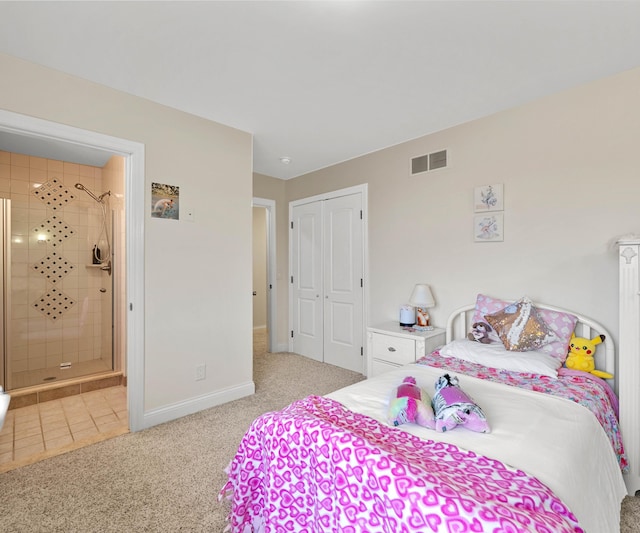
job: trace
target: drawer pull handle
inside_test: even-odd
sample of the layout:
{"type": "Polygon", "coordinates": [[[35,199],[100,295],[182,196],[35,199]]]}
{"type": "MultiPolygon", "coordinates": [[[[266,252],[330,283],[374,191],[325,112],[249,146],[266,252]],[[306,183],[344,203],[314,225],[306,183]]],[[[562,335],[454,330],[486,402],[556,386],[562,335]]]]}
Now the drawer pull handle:
{"type": "Polygon", "coordinates": [[[397,350],[393,347],[388,347],[388,351],[393,352],[394,352],[397,350]]]}

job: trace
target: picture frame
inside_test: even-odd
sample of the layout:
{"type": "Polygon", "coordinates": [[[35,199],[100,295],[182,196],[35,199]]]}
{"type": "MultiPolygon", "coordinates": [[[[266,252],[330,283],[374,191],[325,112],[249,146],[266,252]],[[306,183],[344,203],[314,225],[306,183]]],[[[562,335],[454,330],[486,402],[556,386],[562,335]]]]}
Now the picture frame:
{"type": "Polygon", "coordinates": [[[155,182],[151,184],[151,218],[158,218],[179,220],[179,187],[174,185],[163,184],[155,182]]]}
{"type": "Polygon", "coordinates": [[[476,187],[474,190],[474,212],[500,211],[504,211],[504,203],[503,184],[492,184],[476,187]]]}
{"type": "Polygon", "coordinates": [[[502,242],[504,239],[504,217],[502,212],[493,212],[476,215],[474,215],[474,222],[473,226],[474,236],[474,241],[483,243],[490,242],[502,242]]]}

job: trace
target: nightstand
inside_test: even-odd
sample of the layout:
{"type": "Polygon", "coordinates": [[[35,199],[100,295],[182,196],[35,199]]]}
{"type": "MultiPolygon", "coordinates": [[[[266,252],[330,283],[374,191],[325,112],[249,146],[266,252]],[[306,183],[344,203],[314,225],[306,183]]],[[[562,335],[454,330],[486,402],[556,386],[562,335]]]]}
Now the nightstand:
{"type": "Polygon", "coordinates": [[[389,322],[367,328],[368,353],[368,362],[367,369],[369,378],[406,364],[411,363],[440,346],[445,345],[445,330],[441,328],[425,331],[408,331],[399,326],[398,322],[389,322]]]}

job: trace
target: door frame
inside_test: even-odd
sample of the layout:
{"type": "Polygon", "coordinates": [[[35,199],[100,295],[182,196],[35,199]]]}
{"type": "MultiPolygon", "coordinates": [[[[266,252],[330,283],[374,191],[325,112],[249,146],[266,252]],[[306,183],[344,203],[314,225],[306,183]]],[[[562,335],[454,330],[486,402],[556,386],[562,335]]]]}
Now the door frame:
{"type": "MultiPolygon", "coordinates": [[[[368,228],[368,183],[363,184],[316,195],[289,202],[288,228],[290,230],[293,219],[293,208],[297,206],[312,202],[321,201],[348,195],[360,193],[362,200],[362,208],[363,212],[362,221],[363,238],[362,243],[363,265],[363,312],[362,321],[364,360],[367,361],[366,333],[366,329],[368,322],[369,283],[368,228]]],[[[293,310],[294,306],[293,297],[293,290],[290,282],[293,270],[292,241],[289,237],[288,256],[288,298],[289,302],[288,325],[288,332],[292,331],[294,323],[293,310]]],[[[288,341],[289,351],[291,351],[293,346],[293,341],[289,336],[288,341]]],[[[363,372],[366,372],[366,365],[363,365],[363,372]]]]}
{"type": "Polygon", "coordinates": [[[145,148],[144,144],[25,115],[11,112],[0,109],[0,130],[7,133],[37,138],[55,143],[68,143],[84,147],[102,150],[125,158],[126,273],[126,344],[128,413],[130,431],[134,432],[144,428],[144,385],[145,381],[144,362],[145,357],[144,320],[144,215],[146,211],[144,202],[145,192],[145,148]]]}
{"type": "Polygon", "coordinates": [[[267,283],[270,288],[267,292],[267,327],[268,343],[267,350],[270,352],[277,352],[277,336],[275,330],[275,324],[277,324],[277,306],[276,245],[276,202],[269,199],[254,197],[252,201],[252,207],[262,207],[266,209],[266,215],[267,241],[266,245],[267,255],[267,283]]]}

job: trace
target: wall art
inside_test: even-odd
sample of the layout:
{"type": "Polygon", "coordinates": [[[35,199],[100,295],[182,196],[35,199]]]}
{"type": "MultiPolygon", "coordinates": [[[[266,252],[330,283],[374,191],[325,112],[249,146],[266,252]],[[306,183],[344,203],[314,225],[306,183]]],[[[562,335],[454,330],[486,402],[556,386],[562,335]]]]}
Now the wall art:
{"type": "Polygon", "coordinates": [[[152,203],[151,204],[151,216],[155,218],[173,219],[178,221],[179,217],[179,186],[156,183],[152,183],[151,190],[152,203]]]}
{"type": "Polygon", "coordinates": [[[498,242],[504,240],[503,213],[499,212],[500,213],[489,213],[477,215],[474,216],[474,242],[498,242]]]}
{"type": "Polygon", "coordinates": [[[499,211],[504,210],[503,184],[495,184],[476,187],[474,190],[474,212],[499,211]]]}

